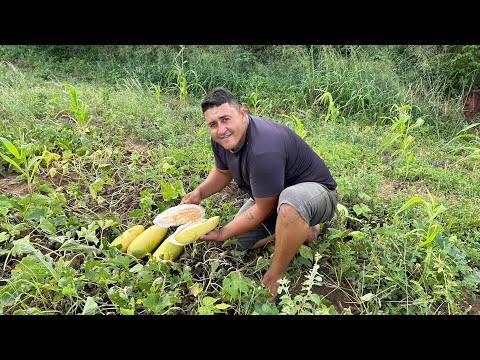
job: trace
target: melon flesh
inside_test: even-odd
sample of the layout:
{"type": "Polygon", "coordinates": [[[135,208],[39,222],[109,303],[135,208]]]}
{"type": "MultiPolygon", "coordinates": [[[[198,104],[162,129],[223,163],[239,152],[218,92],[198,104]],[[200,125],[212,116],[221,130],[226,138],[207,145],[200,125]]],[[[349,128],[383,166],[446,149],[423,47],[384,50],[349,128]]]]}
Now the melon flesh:
{"type": "Polygon", "coordinates": [[[187,245],[198,239],[202,235],[206,234],[212,230],[218,225],[220,216],[215,216],[208,219],[202,219],[189,223],[179,226],[172,236],[169,240],[172,243],[176,245],[187,245]]]}
{"type": "Polygon", "coordinates": [[[154,224],[160,227],[167,228],[173,226],[177,226],[186,224],[191,222],[195,222],[204,218],[205,211],[204,208],[199,205],[193,204],[182,204],[170,208],[157,215],[153,221],[154,224]]]}

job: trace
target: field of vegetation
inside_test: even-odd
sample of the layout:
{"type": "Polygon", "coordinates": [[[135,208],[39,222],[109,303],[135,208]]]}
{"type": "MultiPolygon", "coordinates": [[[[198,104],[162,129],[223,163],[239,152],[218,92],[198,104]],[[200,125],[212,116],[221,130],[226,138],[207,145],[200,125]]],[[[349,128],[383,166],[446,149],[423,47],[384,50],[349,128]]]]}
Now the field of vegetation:
{"type": "MultiPolygon", "coordinates": [[[[462,113],[464,96],[471,88],[480,87],[478,75],[480,46],[261,46],[257,45],[189,46],[67,46],[1,45],[0,50],[0,314],[121,314],[125,315],[180,314],[277,315],[310,314],[365,315],[424,315],[479,314],[480,221],[479,176],[480,142],[478,118],[467,122],[462,113]],[[273,255],[274,241],[259,250],[238,251],[232,239],[219,245],[197,241],[186,246],[183,254],[175,261],[156,260],[150,255],[140,260],[109,245],[115,238],[133,225],[150,226],[156,214],[178,204],[183,195],[204,180],[214,162],[200,104],[207,90],[222,85],[238,96],[250,114],[266,117],[291,127],[325,160],[338,184],[339,206],[327,232],[313,243],[302,246],[281,280],[278,302],[270,303],[261,281],[273,255]]],[[[221,226],[232,219],[247,197],[233,185],[201,202],[207,217],[220,216],[221,226]]]]}

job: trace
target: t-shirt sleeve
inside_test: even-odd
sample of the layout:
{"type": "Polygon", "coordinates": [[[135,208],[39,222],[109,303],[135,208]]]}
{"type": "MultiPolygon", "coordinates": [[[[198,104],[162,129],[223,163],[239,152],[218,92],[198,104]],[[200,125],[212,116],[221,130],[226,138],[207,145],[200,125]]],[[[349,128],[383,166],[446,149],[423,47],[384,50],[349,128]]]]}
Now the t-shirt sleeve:
{"type": "Polygon", "coordinates": [[[284,190],[286,160],[284,155],[279,152],[266,152],[255,156],[251,165],[250,178],[250,183],[252,191],[252,195],[255,197],[269,197],[278,195],[284,190]]]}

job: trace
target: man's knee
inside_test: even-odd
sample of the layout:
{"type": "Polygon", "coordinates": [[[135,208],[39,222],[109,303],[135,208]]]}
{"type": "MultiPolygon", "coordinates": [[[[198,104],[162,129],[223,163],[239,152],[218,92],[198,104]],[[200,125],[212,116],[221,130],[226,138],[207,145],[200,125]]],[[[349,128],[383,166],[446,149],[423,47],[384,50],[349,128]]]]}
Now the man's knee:
{"type": "Polygon", "coordinates": [[[282,203],[279,207],[278,214],[279,212],[279,217],[281,217],[284,221],[286,220],[293,221],[298,222],[296,221],[301,221],[306,223],[302,216],[300,214],[298,210],[292,205],[288,203],[282,203]]]}

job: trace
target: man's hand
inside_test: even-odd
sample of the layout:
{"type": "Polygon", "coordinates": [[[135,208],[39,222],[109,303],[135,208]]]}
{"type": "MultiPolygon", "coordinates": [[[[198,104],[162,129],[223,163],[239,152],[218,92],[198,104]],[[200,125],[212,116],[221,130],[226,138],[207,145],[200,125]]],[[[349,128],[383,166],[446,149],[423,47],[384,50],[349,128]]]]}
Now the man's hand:
{"type": "Polygon", "coordinates": [[[197,188],[190,192],[185,195],[182,199],[180,203],[181,204],[194,204],[199,205],[200,201],[202,200],[200,190],[197,188]]]}
{"type": "Polygon", "coordinates": [[[274,301],[274,300],[277,295],[279,284],[278,282],[279,278],[273,276],[267,271],[264,276],[262,280],[263,285],[269,290],[270,294],[272,297],[267,300],[270,302],[274,301]]]}
{"type": "Polygon", "coordinates": [[[216,228],[208,233],[203,235],[199,237],[199,240],[213,242],[223,242],[225,239],[222,238],[222,229],[220,228],[216,228]]]}

